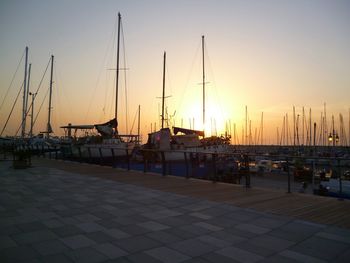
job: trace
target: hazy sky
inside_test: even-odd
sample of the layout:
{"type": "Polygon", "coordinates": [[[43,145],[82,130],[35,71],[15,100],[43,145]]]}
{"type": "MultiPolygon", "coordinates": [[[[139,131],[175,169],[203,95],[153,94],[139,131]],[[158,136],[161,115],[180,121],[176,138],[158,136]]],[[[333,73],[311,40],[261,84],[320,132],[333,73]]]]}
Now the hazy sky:
{"type": "MultiPolygon", "coordinates": [[[[32,64],[31,91],[37,88],[51,54],[55,55],[55,63],[53,107],[53,127],[56,134],[61,133],[59,126],[69,123],[82,124],[105,122],[113,117],[114,72],[108,69],[115,68],[115,37],[117,13],[122,13],[126,66],[124,66],[124,50],[122,49],[121,66],[127,68],[125,81],[123,70],[120,88],[120,131],[125,133],[125,82],[127,91],[130,129],[139,103],[142,111],[142,128],[144,135],[158,121],[162,81],[163,52],[167,51],[166,93],[171,96],[167,101],[168,112],[175,115],[176,124],[189,127],[190,119],[195,119],[195,128],[202,129],[201,55],[200,45],[201,35],[205,35],[206,44],[207,106],[207,130],[216,122],[217,129],[222,130],[225,121],[232,120],[240,133],[245,117],[246,104],[253,127],[259,127],[261,112],[264,112],[266,134],[270,133],[269,142],[273,142],[277,125],[281,126],[284,114],[292,114],[293,104],[300,115],[304,105],[306,112],[312,107],[313,121],[319,121],[323,105],[327,103],[327,116],[343,114],[346,122],[349,118],[350,78],[350,1],[295,0],[291,1],[180,0],[174,1],[161,0],[141,1],[124,0],[104,1],[33,0],[29,1],[0,0],[0,97],[2,102],[26,46],[29,46],[29,60],[32,64]]],[[[0,124],[2,128],[23,79],[23,61],[1,111],[0,124]]],[[[47,105],[45,101],[34,130],[38,132],[45,129],[47,105]]],[[[39,108],[47,90],[49,81],[46,75],[35,106],[39,108]]],[[[11,118],[6,133],[13,134],[19,126],[19,114],[11,118]]],[[[20,98],[15,109],[19,112],[21,103],[20,98]]]]}

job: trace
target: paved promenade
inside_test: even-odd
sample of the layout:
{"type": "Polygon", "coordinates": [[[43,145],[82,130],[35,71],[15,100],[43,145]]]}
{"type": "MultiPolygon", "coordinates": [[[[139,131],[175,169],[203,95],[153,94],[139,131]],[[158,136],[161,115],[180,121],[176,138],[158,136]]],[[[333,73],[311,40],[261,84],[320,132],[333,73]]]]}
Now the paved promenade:
{"type": "Polygon", "coordinates": [[[186,262],[208,263],[231,262],[349,262],[350,254],[349,201],[297,194],[290,194],[253,188],[247,190],[239,186],[173,177],[131,172],[99,166],[41,159],[35,159],[32,168],[21,170],[13,170],[9,161],[0,161],[0,262],[167,262],[171,263],[186,262]],[[323,206],[327,209],[321,210],[316,206],[323,206]],[[328,211],[325,217],[321,211],[328,211]]]}

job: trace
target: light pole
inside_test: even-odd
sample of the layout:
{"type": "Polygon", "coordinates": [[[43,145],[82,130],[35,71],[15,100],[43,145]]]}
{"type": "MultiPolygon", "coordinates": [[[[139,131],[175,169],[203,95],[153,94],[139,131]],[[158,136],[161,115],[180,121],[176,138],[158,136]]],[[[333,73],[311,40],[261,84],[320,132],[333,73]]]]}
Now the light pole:
{"type": "Polygon", "coordinates": [[[334,117],[332,114],[332,133],[329,134],[328,138],[329,144],[332,144],[333,146],[333,147],[339,142],[339,138],[338,134],[335,130],[334,125],[334,117]]]}

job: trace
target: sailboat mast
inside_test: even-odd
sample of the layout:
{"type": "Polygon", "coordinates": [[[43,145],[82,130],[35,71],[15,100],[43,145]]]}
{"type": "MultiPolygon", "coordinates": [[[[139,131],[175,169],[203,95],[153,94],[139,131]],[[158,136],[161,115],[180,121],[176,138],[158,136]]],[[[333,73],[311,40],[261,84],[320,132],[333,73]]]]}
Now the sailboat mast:
{"type": "Polygon", "coordinates": [[[205,130],[205,65],[204,48],[204,35],[202,35],[202,75],[203,95],[203,133],[205,130]]]}
{"type": "Polygon", "coordinates": [[[51,124],[51,111],[52,93],[53,75],[53,69],[54,57],[52,54],[51,59],[51,69],[50,80],[49,97],[49,102],[48,115],[47,132],[47,139],[49,139],[49,135],[52,131],[51,124]]]}
{"type": "Polygon", "coordinates": [[[25,136],[25,130],[26,122],[25,124],[26,116],[26,110],[27,112],[26,105],[27,89],[27,73],[28,55],[28,47],[26,47],[25,50],[25,62],[24,75],[23,92],[23,101],[22,118],[22,130],[21,135],[23,139],[25,136]]]}
{"type": "Polygon", "coordinates": [[[166,58],[166,52],[164,52],[163,61],[163,81],[162,98],[162,109],[161,122],[161,126],[163,130],[164,127],[164,113],[165,97],[165,74],[166,58]]]}
{"type": "Polygon", "coordinates": [[[140,144],[141,144],[140,135],[140,119],[141,109],[139,104],[138,109],[138,139],[137,143],[140,144]]]}
{"type": "MultiPolygon", "coordinates": [[[[116,124],[118,120],[118,118],[117,120],[118,112],[118,91],[119,73],[119,53],[120,37],[120,33],[121,19],[121,15],[122,14],[118,13],[118,27],[117,44],[117,53],[116,70],[116,92],[115,109],[115,114],[116,124]]],[[[117,129],[117,123],[115,129],[116,131],[117,129]]]]}
{"type": "Polygon", "coordinates": [[[31,92],[28,94],[32,96],[31,111],[31,120],[30,133],[30,137],[33,137],[33,133],[34,119],[34,104],[35,98],[37,93],[31,93],[31,92]]]}

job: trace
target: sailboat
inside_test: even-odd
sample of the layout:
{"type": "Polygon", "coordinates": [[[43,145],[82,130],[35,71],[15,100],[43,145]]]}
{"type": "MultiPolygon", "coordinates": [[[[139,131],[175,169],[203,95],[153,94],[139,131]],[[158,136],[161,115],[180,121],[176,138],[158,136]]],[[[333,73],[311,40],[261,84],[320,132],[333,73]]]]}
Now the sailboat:
{"type": "Polygon", "coordinates": [[[183,128],[179,127],[173,127],[173,134],[168,127],[164,129],[164,116],[165,84],[165,69],[166,53],[164,53],[163,82],[162,111],[161,119],[162,121],[162,127],[159,131],[150,133],[148,136],[148,140],[144,147],[146,149],[155,149],[164,152],[165,159],[171,161],[180,160],[184,160],[185,156],[184,153],[201,153],[208,154],[209,159],[211,153],[222,153],[228,151],[228,143],[229,141],[220,137],[205,137],[204,126],[205,128],[205,75],[204,52],[204,36],[202,36],[202,57],[203,55],[202,64],[203,106],[203,131],[183,128]]]}
{"type": "Polygon", "coordinates": [[[116,81],[115,86],[116,90],[115,107],[115,114],[114,118],[102,124],[86,125],[74,125],[70,124],[66,126],[60,127],[68,131],[68,137],[72,137],[72,130],[89,130],[96,129],[101,136],[87,136],[83,144],[77,146],[78,148],[80,157],[93,158],[111,158],[129,155],[139,140],[139,135],[134,135],[130,134],[126,135],[119,134],[118,129],[118,95],[119,73],[119,54],[120,38],[121,16],[118,12],[118,25],[117,48],[116,75],[116,81]]]}

